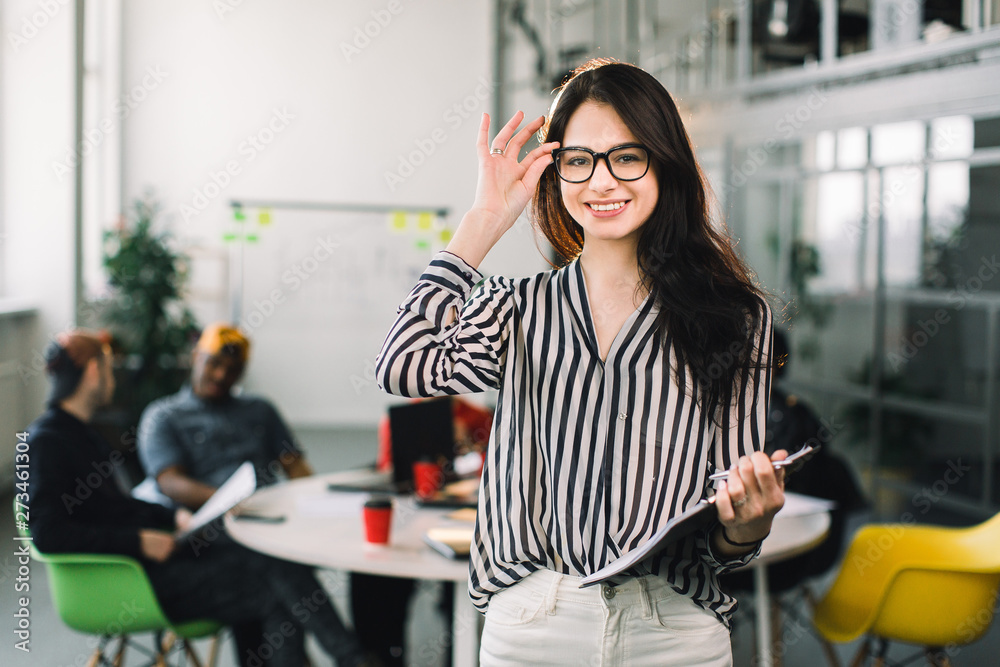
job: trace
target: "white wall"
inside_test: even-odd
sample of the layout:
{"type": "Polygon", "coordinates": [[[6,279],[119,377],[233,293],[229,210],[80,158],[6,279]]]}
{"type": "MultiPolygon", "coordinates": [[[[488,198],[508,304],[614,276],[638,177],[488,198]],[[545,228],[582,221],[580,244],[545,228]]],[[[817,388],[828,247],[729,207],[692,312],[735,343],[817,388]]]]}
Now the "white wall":
{"type": "MultiPolygon", "coordinates": [[[[492,110],[492,1],[411,0],[338,3],[304,0],[243,3],[221,15],[214,9],[225,5],[194,0],[167,3],[145,0],[124,3],[123,92],[138,88],[141,98],[124,122],[124,192],[127,200],[154,186],[172,219],[172,230],[186,243],[204,246],[198,254],[226,253],[220,236],[231,226],[230,199],[265,199],[424,205],[450,208],[452,228],[472,201],[476,182],[475,139],[481,112],[492,110]],[[402,182],[389,185],[385,178],[422,146],[414,162],[423,162],[402,182]],[[246,143],[249,136],[265,132],[273,121],[274,138],[258,152],[246,143]],[[219,175],[229,165],[236,175],[219,175]]],[[[525,276],[546,267],[522,224],[484,262],[483,271],[525,276]]],[[[374,423],[386,399],[368,396],[331,404],[327,419],[332,423],[374,423]]],[[[199,303],[202,320],[228,315],[227,303],[199,303]]],[[[268,394],[268,378],[255,373],[252,361],[247,386],[268,394]]],[[[346,331],[331,331],[329,347],[334,350],[351,340],[346,331]]],[[[291,369],[319,387],[331,378],[313,378],[303,368],[291,369]]],[[[295,422],[296,408],[271,395],[295,422]]],[[[281,368],[283,359],[271,357],[265,367],[281,368]]],[[[344,367],[337,382],[359,369],[344,367]]],[[[373,355],[380,341],[357,355],[373,355]]]]}
{"type": "MultiPolygon", "coordinates": [[[[20,350],[16,381],[24,409],[21,417],[5,417],[22,423],[0,423],[0,430],[9,438],[15,430],[20,430],[41,411],[47,386],[39,362],[49,335],[73,323],[73,184],[71,175],[57,176],[52,166],[73,146],[73,72],[74,16],[73,3],[47,3],[47,13],[36,0],[5,0],[0,6],[3,39],[2,76],[4,88],[0,111],[3,186],[4,251],[0,258],[5,296],[20,297],[19,301],[39,307],[39,317],[36,326],[3,329],[6,335],[24,337],[16,347],[20,350]]],[[[4,472],[12,469],[3,462],[4,472]]]]}

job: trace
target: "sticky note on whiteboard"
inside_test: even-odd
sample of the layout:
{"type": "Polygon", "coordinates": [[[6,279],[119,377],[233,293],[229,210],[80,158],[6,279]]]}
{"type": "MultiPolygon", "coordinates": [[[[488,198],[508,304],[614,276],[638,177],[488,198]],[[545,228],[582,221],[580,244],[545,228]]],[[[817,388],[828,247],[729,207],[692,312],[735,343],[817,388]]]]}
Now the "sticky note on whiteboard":
{"type": "Polygon", "coordinates": [[[405,231],[407,226],[407,217],[406,212],[398,211],[392,213],[390,217],[390,230],[395,233],[401,233],[405,231]]]}

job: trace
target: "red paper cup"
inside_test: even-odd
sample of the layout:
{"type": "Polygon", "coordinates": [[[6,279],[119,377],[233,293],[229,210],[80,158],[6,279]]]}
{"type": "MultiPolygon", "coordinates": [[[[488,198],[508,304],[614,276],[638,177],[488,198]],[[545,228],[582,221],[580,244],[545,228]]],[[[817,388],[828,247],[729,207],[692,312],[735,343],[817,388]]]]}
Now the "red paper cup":
{"type": "Polygon", "coordinates": [[[443,481],[443,474],[441,466],[437,463],[425,461],[418,461],[413,464],[413,475],[415,492],[419,498],[426,498],[432,497],[441,488],[443,481]]]}
{"type": "Polygon", "coordinates": [[[365,503],[363,510],[363,518],[366,542],[376,544],[387,544],[389,540],[392,512],[392,501],[387,498],[372,498],[365,503]]]}

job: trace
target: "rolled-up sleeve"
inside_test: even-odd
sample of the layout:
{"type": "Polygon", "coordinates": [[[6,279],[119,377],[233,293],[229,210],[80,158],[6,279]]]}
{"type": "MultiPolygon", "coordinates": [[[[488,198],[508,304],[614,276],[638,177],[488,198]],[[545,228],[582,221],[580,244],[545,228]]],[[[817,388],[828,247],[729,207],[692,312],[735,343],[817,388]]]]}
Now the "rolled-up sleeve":
{"type": "Polygon", "coordinates": [[[397,318],[385,340],[376,362],[376,376],[380,388],[391,394],[412,397],[421,397],[479,392],[499,386],[506,348],[507,334],[513,308],[513,289],[509,280],[497,277],[488,279],[472,294],[475,287],[482,279],[481,274],[456,255],[446,252],[437,254],[399,309],[397,318]]]}

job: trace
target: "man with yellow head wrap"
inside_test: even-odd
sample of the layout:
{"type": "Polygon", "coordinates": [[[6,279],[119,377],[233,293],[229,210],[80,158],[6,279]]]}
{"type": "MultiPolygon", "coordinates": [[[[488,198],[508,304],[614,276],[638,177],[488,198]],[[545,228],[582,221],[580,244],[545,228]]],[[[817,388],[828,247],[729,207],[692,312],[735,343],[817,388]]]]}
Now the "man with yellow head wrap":
{"type": "MultiPolygon", "coordinates": [[[[238,395],[232,390],[243,374],[249,357],[250,342],[241,331],[225,323],[216,323],[205,328],[192,353],[191,381],[177,393],[150,403],[141,417],[138,438],[139,458],[148,477],[156,481],[160,491],[176,506],[196,511],[245,460],[254,463],[259,486],[278,482],[280,472],[291,478],[309,475],[312,471],[289,429],[274,406],[262,397],[238,395]]],[[[253,652],[253,638],[259,636],[260,628],[252,624],[232,626],[238,652],[243,657],[253,652]]],[[[301,644],[303,636],[297,633],[290,641],[301,644]]],[[[224,533],[220,541],[230,541],[224,533]]]]}
{"type": "Polygon", "coordinates": [[[282,472],[290,478],[308,475],[312,472],[292,434],[274,406],[264,398],[236,395],[232,388],[242,376],[249,357],[250,341],[237,329],[222,322],[206,327],[193,351],[191,382],[176,394],[154,402],[144,412],[140,425],[138,444],[140,459],[148,476],[155,479],[161,491],[176,504],[194,510],[200,507],[243,461],[253,461],[260,485],[273,484],[282,472]]]}

